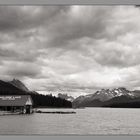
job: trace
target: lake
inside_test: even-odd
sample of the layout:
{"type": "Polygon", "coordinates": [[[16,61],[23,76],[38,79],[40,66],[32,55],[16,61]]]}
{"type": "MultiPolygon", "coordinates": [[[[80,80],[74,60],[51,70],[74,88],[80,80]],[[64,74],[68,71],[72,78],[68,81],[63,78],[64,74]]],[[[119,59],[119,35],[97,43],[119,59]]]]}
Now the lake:
{"type": "Polygon", "coordinates": [[[51,135],[59,135],[66,134],[87,135],[116,135],[120,134],[125,135],[140,135],[140,109],[134,109],[112,108],[86,108],[84,109],[40,109],[38,110],[49,111],[74,111],[77,113],[75,114],[44,114],[36,113],[29,115],[10,115],[0,116],[0,134],[30,134],[51,135]]]}

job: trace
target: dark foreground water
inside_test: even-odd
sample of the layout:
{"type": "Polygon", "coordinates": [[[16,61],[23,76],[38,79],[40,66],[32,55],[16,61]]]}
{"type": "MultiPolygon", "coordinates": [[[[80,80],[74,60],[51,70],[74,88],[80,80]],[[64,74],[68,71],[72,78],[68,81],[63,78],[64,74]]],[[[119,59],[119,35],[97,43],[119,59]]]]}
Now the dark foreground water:
{"type": "Polygon", "coordinates": [[[0,116],[0,134],[40,134],[45,135],[66,134],[87,135],[87,134],[98,135],[105,135],[110,134],[115,135],[119,134],[140,135],[140,109],[129,109],[107,108],[86,108],[84,109],[43,109],[41,110],[48,111],[74,111],[77,113],[75,114],[43,114],[35,113],[31,115],[14,115],[0,116]]]}

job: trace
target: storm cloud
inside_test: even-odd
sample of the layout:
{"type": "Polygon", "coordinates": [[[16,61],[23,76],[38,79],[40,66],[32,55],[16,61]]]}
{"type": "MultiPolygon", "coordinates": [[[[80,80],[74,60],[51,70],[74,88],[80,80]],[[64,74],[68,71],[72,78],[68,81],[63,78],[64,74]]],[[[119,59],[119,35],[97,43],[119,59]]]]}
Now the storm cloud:
{"type": "Polygon", "coordinates": [[[103,88],[110,88],[123,86],[129,89],[140,89],[140,80],[139,76],[140,70],[140,18],[140,11],[139,7],[131,6],[80,6],[76,5],[74,6],[0,6],[0,78],[4,80],[11,80],[14,78],[21,80],[27,85],[29,89],[39,91],[43,93],[50,91],[63,91],[67,92],[71,90],[70,94],[92,93],[96,90],[103,88]]]}

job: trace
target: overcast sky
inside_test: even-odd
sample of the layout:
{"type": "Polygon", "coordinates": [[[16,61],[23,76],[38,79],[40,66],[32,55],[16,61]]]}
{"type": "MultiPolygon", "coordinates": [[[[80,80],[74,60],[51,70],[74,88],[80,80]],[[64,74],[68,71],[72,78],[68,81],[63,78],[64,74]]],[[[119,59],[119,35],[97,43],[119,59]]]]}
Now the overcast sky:
{"type": "Polygon", "coordinates": [[[92,92],[96,90],[104,88],[125,87],[129,89],[140,89],[140,10],[138,7],[130,6],[62,6],[59,7],[55,6],[32,6],[34,7],[28,6],[0,6],[0,78],[3,80],[10,80],[16,78],[24,82],[29,89],[38,91],[65,90],[77,92],[92,92]]]}

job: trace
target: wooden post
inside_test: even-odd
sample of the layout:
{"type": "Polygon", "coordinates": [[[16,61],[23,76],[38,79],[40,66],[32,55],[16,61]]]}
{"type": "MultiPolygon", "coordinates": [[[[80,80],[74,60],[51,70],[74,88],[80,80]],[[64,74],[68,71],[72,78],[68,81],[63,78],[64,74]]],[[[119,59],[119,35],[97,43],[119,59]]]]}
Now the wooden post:
{"type": "Polygon", "coordinates": [[[7,106],[5,106],[5,111],[7,111],[7,106]]]}
{"type": "Polygon", "coordinates": [[[21,110],[23,110],[21,105],[20,109],[20,113],[24,112],[21,110]]]}
{"type": "Polygon", "coordinates": [[[26,114],[26,106],[24,106],[23,109],[23,114],[26,114]]]}

